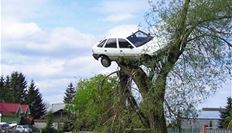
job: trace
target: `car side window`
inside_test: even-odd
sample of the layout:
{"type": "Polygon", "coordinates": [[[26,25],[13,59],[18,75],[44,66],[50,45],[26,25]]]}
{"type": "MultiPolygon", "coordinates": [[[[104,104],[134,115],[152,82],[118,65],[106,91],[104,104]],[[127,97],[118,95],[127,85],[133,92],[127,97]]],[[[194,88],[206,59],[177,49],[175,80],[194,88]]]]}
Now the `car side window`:
{"type": "Polygon", "coordinates": [[[117,48],[116,39],[109,39],[106,44],[105,47],[106,48],[117,48]]]}
{"type": "Polygon", "coordinates": [[[122,48],[133,48],[133,47],[127,40],[123,39],[118,39],[119,43],[119,47],[122,48]]]}
{"type": "Polygon", "coordinates": [[[97,45],[97,47],[103,47],[104,43],[105,45],[106,39],[102,41],[101,40],[100,44],[97,45]]]}

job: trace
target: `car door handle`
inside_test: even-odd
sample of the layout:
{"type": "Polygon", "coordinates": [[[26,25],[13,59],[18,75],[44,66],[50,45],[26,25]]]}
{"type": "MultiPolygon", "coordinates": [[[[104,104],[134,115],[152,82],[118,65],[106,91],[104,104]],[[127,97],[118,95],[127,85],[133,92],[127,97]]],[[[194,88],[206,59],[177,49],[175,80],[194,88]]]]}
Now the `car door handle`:
{"type": "Polygon", "coordinates": [[[106,52],[107,52],[107,50],[103,50],[106,52]]]}
{"type": "Polygon", "coordinates": [[[120,52],[123,52],[123,50],[120,50],[120,52]]]}

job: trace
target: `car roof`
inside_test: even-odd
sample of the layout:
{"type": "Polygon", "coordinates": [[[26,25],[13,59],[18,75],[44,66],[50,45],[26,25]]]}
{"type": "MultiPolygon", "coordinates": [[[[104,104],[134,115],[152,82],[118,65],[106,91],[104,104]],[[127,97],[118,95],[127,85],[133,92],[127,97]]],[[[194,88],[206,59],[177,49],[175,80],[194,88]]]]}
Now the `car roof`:
{"type": "Polygon", "coordinates": [[[149,34],[143,31],[139,30],[132,32],[130,31],[126,32],[122,32],[119,34],[111,34],[105,37],[107,38],[104,39],[115,38],[120,38],[127,39],[128,37],[133,35],[137,33],[137,32],[141,32],[145,34],[149,35],[149,34]]]}
{"type": "Polygon", "coordinates": [[[111,33],[106,36],[106,38],[126,38],[136,32],[140,30],[122,30],[124,31],[113,33],[111,35],[111,33]]]}

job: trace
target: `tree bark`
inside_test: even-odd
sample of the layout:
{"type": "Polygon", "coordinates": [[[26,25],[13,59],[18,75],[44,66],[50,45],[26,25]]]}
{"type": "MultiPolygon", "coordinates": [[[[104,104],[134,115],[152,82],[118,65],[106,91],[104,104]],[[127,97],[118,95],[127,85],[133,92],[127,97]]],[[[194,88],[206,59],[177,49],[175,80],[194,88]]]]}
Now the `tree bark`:
{"type": "Polygon", "coordinates": [[[152,84],[152,79],[149,79],[145,72],[139,67],[135,67],[120,65],[119,63],[121,70],[119,70],[133,79],[133,80],[136,84],[141,92],[142,98],[143,96],[143,101],[141,106],[145,106],[143,107],[143,111],[139,112],[140,115],[141,113],[143,117],[140,116],[140,119],[142,123],[143,123],[145,128],[149,128],[153,133],[167,133],[166,121],[165,119],[163,103],[164,103],[165,88],[166,84],[166,74],[161,73],[158,77],[154,84],[153,82],[152,84]]]}

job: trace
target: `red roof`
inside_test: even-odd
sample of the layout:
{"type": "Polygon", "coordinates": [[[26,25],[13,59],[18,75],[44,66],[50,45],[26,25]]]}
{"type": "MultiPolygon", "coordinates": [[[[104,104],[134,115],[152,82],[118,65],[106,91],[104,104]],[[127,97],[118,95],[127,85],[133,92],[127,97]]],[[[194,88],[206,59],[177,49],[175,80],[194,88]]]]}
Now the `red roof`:
{"type": "Polygon", "coordinates": [[[0,103],[0,113],[2,113],[4,115],[11,115],[17,113],[19,110],[20,108],[23,114],[24,113],[27,111],[28,107],[28,105],[24,104],[20,105],[22,104],[16,103],[0,103]]]}
{"type": "Polygon", "coordinates": [[[21,106],[23,113],[26,113],[28,109],[28,105],[25,104],[21,104],[21,106]]]}

